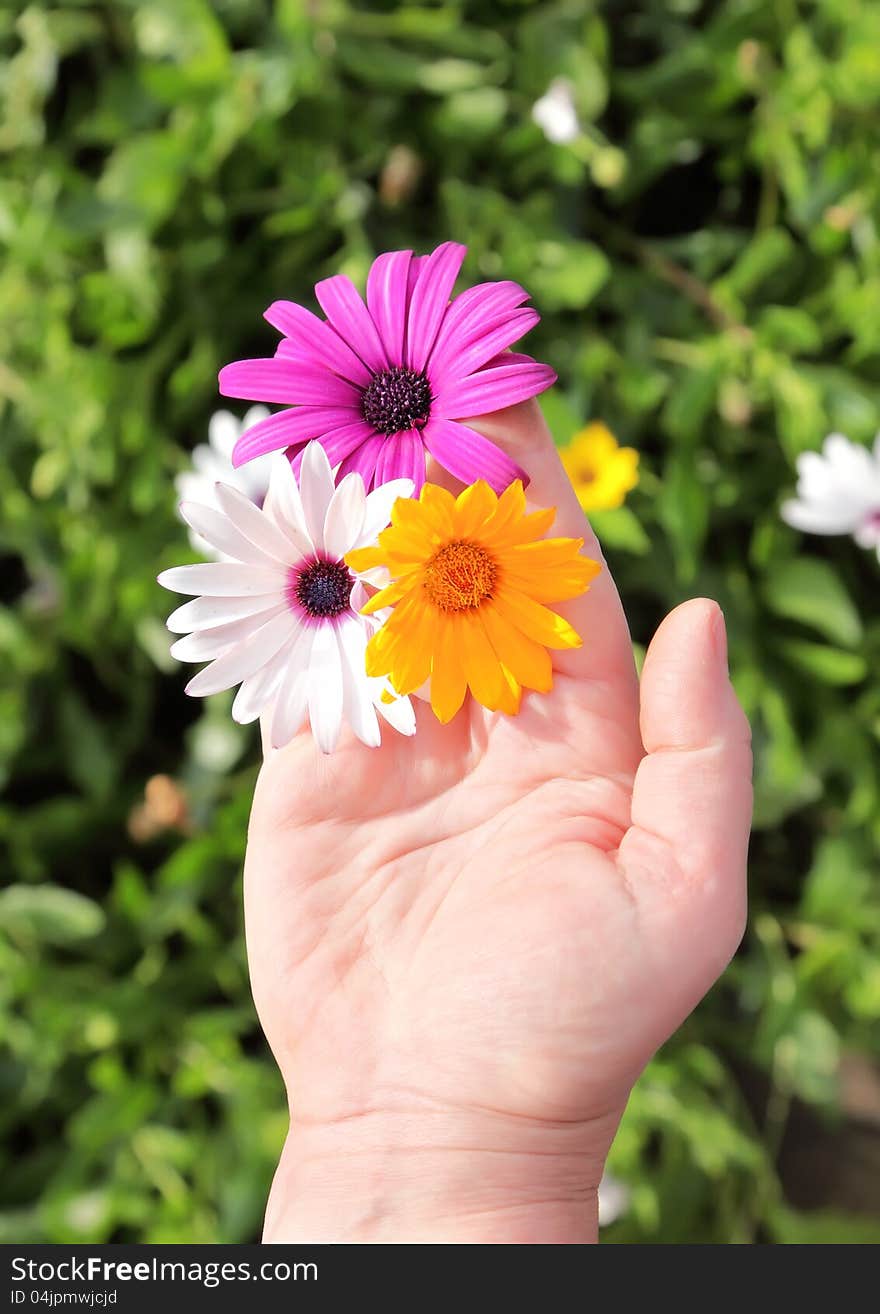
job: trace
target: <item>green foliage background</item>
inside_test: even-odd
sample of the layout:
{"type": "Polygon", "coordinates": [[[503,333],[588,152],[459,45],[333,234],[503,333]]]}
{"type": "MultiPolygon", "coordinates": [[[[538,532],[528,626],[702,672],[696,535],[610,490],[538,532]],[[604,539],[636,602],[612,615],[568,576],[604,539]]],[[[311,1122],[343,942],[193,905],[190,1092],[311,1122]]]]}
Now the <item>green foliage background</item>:
{"type": "Polygon", "coordinates": [[[734,967],[640,1082],[614,1150],[612,1168],[633,1186],[631,1209],[610,1240],[790,1241],[880,1237],[869,1215],[847,1219],[819,1184],[818,1214],[798,1210],[781,1185],[777,1162],[792,1108],[802,1100],[834,1124],[842,1055],[880,1053],[878,562],[846,540],[806,540],[779,523],[778,499],[793,486],[795,457],[836,427],[866,442],[880,425],[880,245],[878,239],[880,8],[868,0],[646,0],[642,3],[458,0],[406,5],[320,0],[172,0],[35,3],[0,10],[0,411],[1,415],[0,816],[6,887],[0,895],[0,1127],[0,1240],[230,1241],[254,1238],[285,1123],[282,1092],[253,1015],[242,948],[239,873],[258,746],[228,718],[227,701],[189,702],[162,623],[169,605],[154,576],[188,550],[174,511],[173,481],[217,406],[217,366],[274,345],[260,312],[278,295],[309,301],[314,280],[341,269],[361,279],[375,251],[456,237],[469,243],[468,278],[508,276],[526,283],[544,317],[528,346],[561,373],[545,408],[560,442],[592,416],[642,451],[643,480],[624,510],[596,517],[640,646],[669,607],[697,592],[718,597],[728,616],[734,677],[755,729],[757,796],[750,933],[734,967]],[[191,826],[138,844],[127,827],[148,778],[164,771],[189,791],[191,826]],[[557,75],[572,80],[585,131],[574,145],[552,146],[530,119],[531,106],[557,75]],[[756,1070],[767,1078],[767,1100],[744,1097],[756,1070]]]}

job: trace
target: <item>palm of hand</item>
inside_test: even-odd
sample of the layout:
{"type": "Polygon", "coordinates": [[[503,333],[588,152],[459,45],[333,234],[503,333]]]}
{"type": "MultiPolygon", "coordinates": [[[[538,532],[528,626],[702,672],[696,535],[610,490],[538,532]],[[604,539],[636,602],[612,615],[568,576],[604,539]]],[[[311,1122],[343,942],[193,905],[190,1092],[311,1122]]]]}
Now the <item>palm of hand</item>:
{"type": "MultiPolygon", "coordinates": [[[[607,570],[588,596],[563,609],[585,637],[584,649],[561,656],[552,694],[527,697],[518,718],[491,715],[472,703],[450,726],[440,726],[423,705],[412,741],[388,733],[380,749],[371,752],[354,743],[323,759],[306,735],[266,760],[255,797],[246,870],[247,929],[254,997],[299,1119],[324,1124],[386,1109],[433,1107],[491,1112],[536,1122],[598,1123],[611,1135],[633,1081],[650,1055],[701,997],[730,956],[741,934],[744,902],[743,872],[750,800],[747,731],[727,680],[720,614],[713,603],[689,603],[668,618],[651,647],[643,679],[641,713],[625,623],[607,570]]],[[[532,407],[520,407],[481,426],[490,436],[529,446],[534,503],[559,505],[558,533],[589,534],[532,407]]]]}

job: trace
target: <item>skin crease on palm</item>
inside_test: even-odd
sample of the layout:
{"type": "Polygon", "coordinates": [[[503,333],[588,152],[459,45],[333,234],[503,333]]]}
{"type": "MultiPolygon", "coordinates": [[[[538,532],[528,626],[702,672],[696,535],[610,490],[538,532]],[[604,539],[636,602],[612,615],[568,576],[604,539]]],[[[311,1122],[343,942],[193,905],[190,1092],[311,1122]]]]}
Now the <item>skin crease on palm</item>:
{"type": "MultiPolygon", "coordinates": [[[[554,654],[555,684],[550,695],[526,693],[517,718],[489,713],[472,701],[445,727],[424,702],[417,705],[418,733],[409,740],[386,728],[380,749],[368,750],[349,736],[331,758],[318,753],[307,731],[265,759],[253,803],[245,875],[247,939],[254,1001],[289,1094],[292,1125],[269,1200],[266,1241],[580,1242],[596,1237],[596,1187],[632,1084],[657,1048],[676,1029],[727,965],[743,934],[752,783],[748,725],[728,681],[724,621],[715,602],[687,601],[664,620],[650,646],[639,689],[624,612],[605,565],[586,596],[558,606],[585,640],[579,650],[554,654]]],[[[534,401],[470,422],[511,453],[530,474],[529,504],[559,508],[552,534],[584,537],[586,555],[602,560],[534,401]]],[[[428,477],[460,488],[435,469],[428,477]]]]}

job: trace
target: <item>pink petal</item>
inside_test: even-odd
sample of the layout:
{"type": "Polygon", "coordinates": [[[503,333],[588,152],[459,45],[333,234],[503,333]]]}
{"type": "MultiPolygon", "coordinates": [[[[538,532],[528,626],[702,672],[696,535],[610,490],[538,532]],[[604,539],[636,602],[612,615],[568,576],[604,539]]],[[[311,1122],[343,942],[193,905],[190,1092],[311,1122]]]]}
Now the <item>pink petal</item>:
{"type": "Polygon", "coordinates": [[[378,459],[386,440],[384,435],[372,433],[372,436],[368,438],[345,458],[340,465],[336,478],[338,484],[348,473],[355,472],[360,474],[368,491],[372,488],[378,459]]]}
{"type": "Polygon", "coordinates": [[[364,364],[352,349],[329,326],[310,311],[294,302],[280,300],[273,303],[264,313],[264,317],[289,341],[294,352],[300,355],[312,356],[342,377],[365,387],[371,376],[364,364]]]}
{"type": "Polygon", "coordinates": [[[481,370],[490,369],[504,365],[519,364],[532,365],[536,362],[533,357],[526,353],[516,352],[509,350],[498,354],[498,355],[485,363],[481,370]]]}
{"type": "Polygon", "coordinates": [[[409,305],[407,329],[407,355],[409,367],[421,371],[426,365],[448,306],[451,293],[467,250],[463,245],[446,241],[429,256],[413,290],[409,305]]]}
{"type": "Polygon", "coordinates": [[[530,398],[549,388],[557,378],[556,373],[548,366],[533,361],[528,364],[506,364],[482,370],[464,379],[443,387],[434,400],[431,415],[444,418],[459,418],[487,414],[530,398]]]}
{"type": "Polygon", "coordinates": [[[503,320],[476,331],[470,336],[463,336],[457,345],[451,344],[440,365],[433,356],[429,368],[429,375],[446,383],[454,379],[462,379],[476,371],[508,348],[538,323],[541,317],[533,309],[524,309],[507,316],[503,320]]]}
{"type": "Polygon", "coordinates": [[[219,374],[220,391],[225,396],[302,405],[359,407],[361,390],[337,377],[324,366],[312,364],[303,358],[295,360],[276,357],[236,361],[224,367],[219,374]]]}
{"type": "Polygon", "coordinates": [[[317,283],[315,290],[317,298],[331,325],[342,339],[349,344],[369,369],[375,373],[387,368],[389,363],[378,331],[366,307],[351,280],[346,275],[336,275],[317,283]]]}
{"type": "Polygon", "coordinates": [[[528,292],[517,283],[510,281],[502,281],[479,284],[462,292],[451,304],[440,328],[430,362],[436,369],[442,369],[447,356],[464,342],[493,326],[518,309],[530,298],[528,292]]]}
{"type": "Polygon", "coordinates": [[[408,303],[411,298],[415,287],[427,263],[429,257],[425,256],[413,256],[409,267],[408,276],[407,295],[408,303]]]}
{"type": "Polygon", "coordinates": [[[321,407],[302,407],[282,411],[272,415],[247,430],[236,443],[232,457],[233,466],[238,467],[250,460],[269,452],[303,443],[332,429],[351,422],[353,413],[350,409],[321,407]]]}
{"type": "Polygon", "coordinates": [[[429,452],[449,473],[467,485],[481,478],[487,481],[496,493],[500,493],[516,479],[522,479],[524,486],[530,481],[523,469],[491,441],[465,425],[452,421],[432,418],[422,433],[429,452]]]}
{"type": "MultiPolygon", "coordinates": [[[[371,427],[362,420],[352,422],[330,429],[316,436],[317,440],[324,449],[331,466],[336,466],[373,434],[371,427]]],[[[294,473],[298,475],[304,448],[289,456],[294,473]]]]}
{"type": "Polygon", "coordinates": [[[401,478],[412,479],[414,486],[413,496],[417,496],[425,480],[425,455],[421,432],[410,430],[390,435],[385,439],[376,464],[374,482],[377,487],[385,483],[401,478]]]}
{"type": "Polygon", "coordinates": [[[382,339],[387,359],[391,365],[401,365],[404,360],[404,345],[408,302],[407,291],[412,251],[399,251],[381,254],[374,262],[368,275],[366,292],[368,309],[382,339]]]}

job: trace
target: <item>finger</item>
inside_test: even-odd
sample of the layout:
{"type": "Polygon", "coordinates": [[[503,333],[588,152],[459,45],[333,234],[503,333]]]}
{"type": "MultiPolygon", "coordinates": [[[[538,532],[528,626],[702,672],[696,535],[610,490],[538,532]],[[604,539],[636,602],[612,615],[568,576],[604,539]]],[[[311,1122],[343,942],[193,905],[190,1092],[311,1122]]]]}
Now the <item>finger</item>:
{"type": "Polygon", "coordinates": [[[573,624],[584,641],[583,649],[554,655],[554,664],[558,669],[627,687],[628,698],[635,704],[638,694],[630,636],[620,599],[597,540],[587,521],[563,467],[537,401],[532,400],[466,422],[494,442],[522,466],[530,477],[527,499],[534,507],[557,507],[557,516],[550,534],[584,538],[584,554],[603,565],[585,597],[554,607],[573,624]]]}
{"type": "Polygon", "coordinates": [[[637,770],[632,799],[631,826],[619,848],[618,863],[642,913],[646,932],[658,944],[661,957],[675,963],[675,977],[684,992],[695,993],[685,1013],[728,962],[742,935],[746,903],[746,861],[752,802],[749,726],[728,679],[725,621],[717,603],[698,598],[677,608],[663,621],[648,650],[641,680],[641,732],[646,754],[637,770]]]}

